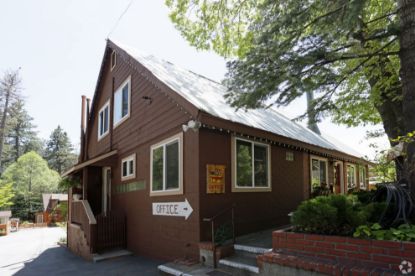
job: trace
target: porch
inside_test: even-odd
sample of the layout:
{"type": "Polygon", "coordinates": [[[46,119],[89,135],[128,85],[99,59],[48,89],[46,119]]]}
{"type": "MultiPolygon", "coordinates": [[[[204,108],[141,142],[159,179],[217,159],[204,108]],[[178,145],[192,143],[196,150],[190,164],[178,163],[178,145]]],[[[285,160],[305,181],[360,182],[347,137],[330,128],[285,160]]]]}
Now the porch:
{"type": "Polygon", "coordinates": [[[68,201],[69,205],[68,224],[68,246],[74,253],[83,257],[86,259],[93,260],[97,253],[105,253],[126,248],[126,215],[121,211],[112,209],[111,202],[112,197],[111,174],[111,169],[114,165],[116,154],[116,150],[75,166],[68,176],[76,183],[69,190],[69,196],[68,201]]]}

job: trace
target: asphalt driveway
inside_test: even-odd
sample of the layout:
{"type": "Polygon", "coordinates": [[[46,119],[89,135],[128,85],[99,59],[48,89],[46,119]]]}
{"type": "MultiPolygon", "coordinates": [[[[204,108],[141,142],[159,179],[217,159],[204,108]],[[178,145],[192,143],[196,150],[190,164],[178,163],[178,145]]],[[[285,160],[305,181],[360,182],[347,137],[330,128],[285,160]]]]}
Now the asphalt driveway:
{"type": "Polygon", "coordinates": [[[130,256],[104,261],[97,263],[86,262],[81,258],[74,255],[64,247],[58,246],[57,241],[66,235],[64,230],[58,226],[53,228],[47,228],[27,229],[18,231],[7,236],[0,237],[0,275],[56,275],[158,275],[157,266],[163,262],[135,256],[130,256]]]}

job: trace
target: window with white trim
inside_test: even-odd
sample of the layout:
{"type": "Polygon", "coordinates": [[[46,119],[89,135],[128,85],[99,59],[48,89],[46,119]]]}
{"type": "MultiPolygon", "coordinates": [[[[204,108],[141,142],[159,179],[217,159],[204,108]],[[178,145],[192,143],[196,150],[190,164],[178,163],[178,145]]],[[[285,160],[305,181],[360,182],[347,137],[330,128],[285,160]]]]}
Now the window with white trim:
{"type": "Polygon", "coordinates": [[[121,166],[121,179],[124,180],[131,179],[135,178],[136,164],[135,166],[136,160],[136,154],[132,154],[132,155],[122,159],[121,166]]]}
{"type": "Polygon", "coordinates": [[[114,127],[118,126],[120,124],[129,117],[130,113],[131,91],[131,77],[128,77],[119,88],[115,91],[114,96],[114,127]]]}
{"type": "Polygon", "coordinates": [[[175,194],[182,193],[182,143],[182,134],[179,134],[151,147],[151,194],[175,194]]]}
{"type": "Polygon", "coordinates": [[[356,166],[354,165],[348,164],[347,167],[347,187],[348,189],[352,189],[356,188],[356,166]]]}
{"type": "Polygon", "coordinates": [[[327,183],[328,179],[328,160],[324,158],[313,156],[311,158],[311,186],[312,192],[317,189],[324,188],[329,188],[327,183]]]}
{"type": "Polygon", "coordinates": [[[270,149],[269,145],[255,142],[238,138],[234,138],[234,181],[234,188],[238,191],[245,189],[263,189],[270,188],[270,149]]]}
{"type": "Polygon", "coordinates": [[[366,167],[364,166],[359,166],[359,175],[360,189],[365,189],[367,188],[366,181],[367,177],[366,172],[366,167]]]}
{"type": "Polygon", "coordinates": [[[98,114],[98,140],[102,139],[104,136],[108,134],[109,130],[109,126],[110,108],[110,104],[108,100],[100,110],[98,114]]]}

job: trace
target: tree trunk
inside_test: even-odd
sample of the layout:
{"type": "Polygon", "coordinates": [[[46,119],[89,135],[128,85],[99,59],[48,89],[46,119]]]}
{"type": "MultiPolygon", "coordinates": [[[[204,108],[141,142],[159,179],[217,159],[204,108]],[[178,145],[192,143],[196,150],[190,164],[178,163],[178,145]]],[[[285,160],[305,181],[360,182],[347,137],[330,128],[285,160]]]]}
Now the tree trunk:
{"type": "MultiPolygon", "coordinates": [[[[403,115],[406,134],[415,130],[415,0],[398,0],[398,7],[400,22],[400,53],[399,55],[401,63],[400,75],[402,84],[403,106],[403,115]]],[[[415,142],[413,142],[408,144],[406,155],[406,167],[409,185],[412,194],[415,195],[415,142]]]]}
{"type": "Polygon", "coordinates": [[[313,104],[314,98],[314,94],[312,91],[308,91],[306,92],[307,98],[307,116],[308,118],[307,127],[314,132],[318,134],[322,134],[321,133],[318,127],[317,122],[316,115],[314,109],[314,102],[313,104]]]}
{"type": "Polygon", "coordinates": [[[11,87],[6,91],[5,96],[5,102],[2,117],[0,125],[0,175],[3,171],[3,163],[2,165],[3,153],[4,142],[5,132],[5,128],[7,115],[9,102],[12,91],[11,92],[12,87],[11,87]]]}

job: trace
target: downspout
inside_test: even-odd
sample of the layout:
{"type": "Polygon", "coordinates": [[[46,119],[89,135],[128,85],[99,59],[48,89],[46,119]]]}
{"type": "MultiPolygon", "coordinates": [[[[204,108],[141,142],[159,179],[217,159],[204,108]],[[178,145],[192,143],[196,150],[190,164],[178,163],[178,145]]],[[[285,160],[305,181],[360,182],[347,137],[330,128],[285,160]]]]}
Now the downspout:
{"type": "Polygon", "coordinates": [[[84,160],[85,156],[84,157],[85,139],[85,112],[86,96],[84,95],[82,95],[81,114],[81,131],[80,144],[81,150],[80,148],[79,162],[81,162],[84,160]]]}
{"type": "Polygon", "coordinates": [[[88,151],[89,129],[88,131],[89,126],[90,110],[90,99],[88,98],[85,100],[87,101],[86,106],[86,112],[85,129],[85,136],[84,141],[85,139],[84,146],[84,160],[88,160],[89,159],[88,155],[88,151]]]}

